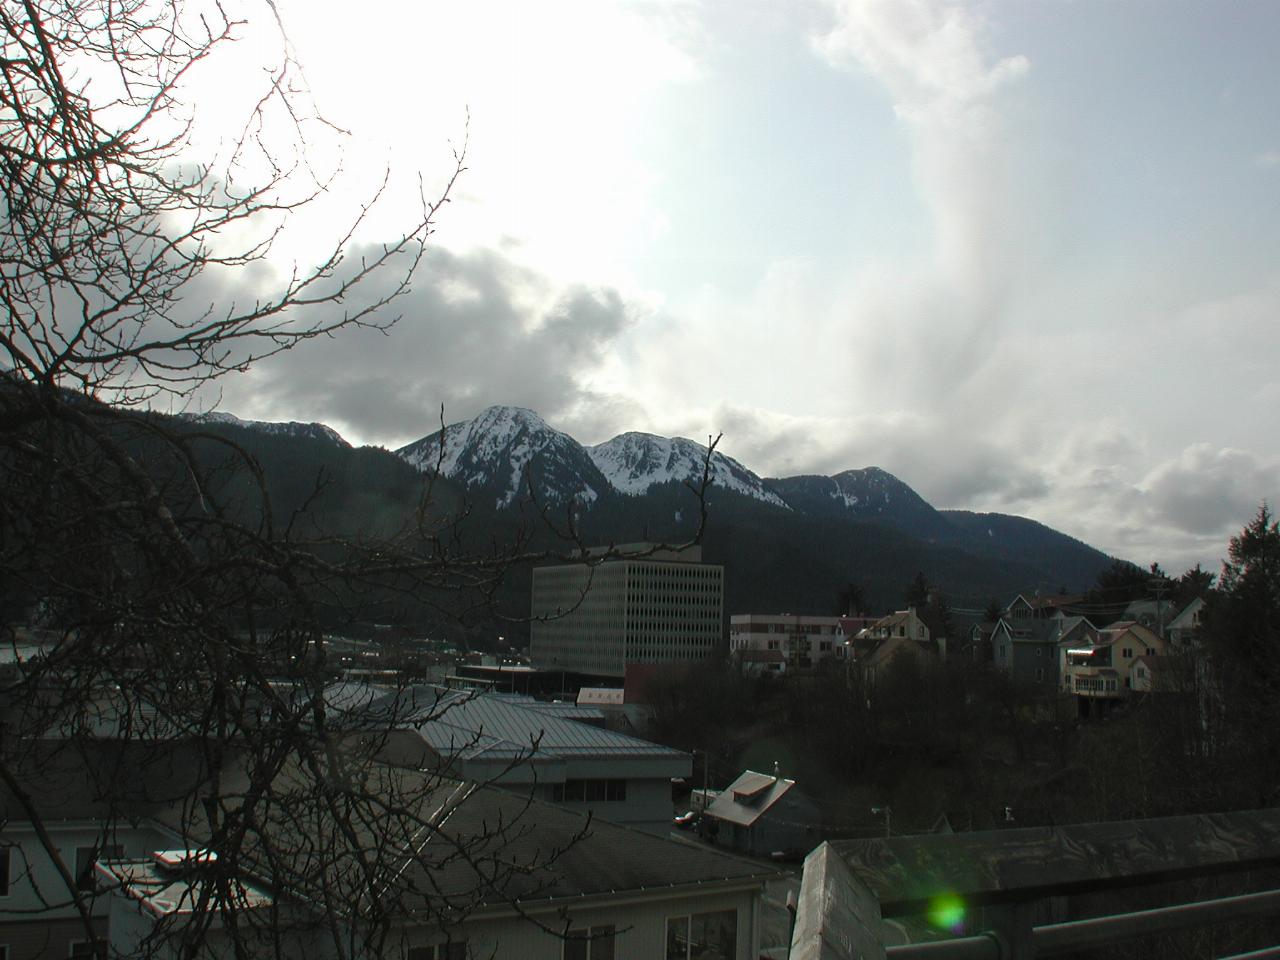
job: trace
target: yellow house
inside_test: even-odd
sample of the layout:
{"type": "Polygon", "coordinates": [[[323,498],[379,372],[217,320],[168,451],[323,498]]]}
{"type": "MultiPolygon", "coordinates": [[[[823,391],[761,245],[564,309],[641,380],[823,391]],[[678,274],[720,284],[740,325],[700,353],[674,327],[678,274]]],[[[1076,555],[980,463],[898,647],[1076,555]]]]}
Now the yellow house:
{"type": "Polygon", "coordinates": [[[1134,692],[1134,665],[1140,659],[1148,660],[1167,654],[1167,642],[1150,629],[1135,621],[1122,621],[1100,630],[1094,643],[1068,649],[1066,653],[1066,689],[1076,697],[1081,715],[1088,715],[1095,709],[1106,710],[1110,705],[1126,698],[1134,692]]]}

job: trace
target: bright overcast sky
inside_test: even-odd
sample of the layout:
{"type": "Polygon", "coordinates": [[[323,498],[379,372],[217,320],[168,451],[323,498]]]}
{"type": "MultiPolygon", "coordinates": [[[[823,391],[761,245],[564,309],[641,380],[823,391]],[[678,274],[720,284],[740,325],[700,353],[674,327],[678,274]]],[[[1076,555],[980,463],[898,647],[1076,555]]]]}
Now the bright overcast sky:
{"type": "Polygon", "coordinates": [[[354,135],[345,159],[351,173],[384,163],[437,184],[470,114],[469,168],[439,224],[434,246],[394,331],[310,344],[224,387],[222,408],[251,418],[325,420],[353,440],[395,445],[431,432],[442,403],[451,422],[493,403],[527,405],[586,444],[632,429],[699,439],[723,431],[722,449],[762,475],[830,472],[876,464],[894,473],[935,505],[1029,515],[1117,555],[1179,571],[1197,560],[1216,570],[1228,536],[1280,487],[1280,178],[1280,7],[1272,3],[1070,0],[633,3],[359,3],[336,18],[301,0],[280,0],[280,10],[321,109],[354,135]]]}

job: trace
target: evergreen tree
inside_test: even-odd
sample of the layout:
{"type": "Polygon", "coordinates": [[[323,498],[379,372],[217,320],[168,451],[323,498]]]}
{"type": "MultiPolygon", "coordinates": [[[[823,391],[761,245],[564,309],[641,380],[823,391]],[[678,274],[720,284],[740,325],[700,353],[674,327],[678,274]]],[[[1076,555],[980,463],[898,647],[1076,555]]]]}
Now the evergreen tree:
{"type": "Polygon", "coordinates": [[[918,571],[906,590],[904,596],[905,601],[908,607],[914,607],[921,611],[929,602],[931,587],[930,583],[922,572],[918,571]]]}
{"type": "Polygon", "coordinates": [[[1221,578],[1221,590],[1207,601],[1202,630],[1213,669],[1214,714],[1219,730],[1216,742],[1221,755],[1228,802],[1260,806],[1275,803],[1280,794],[1274,771],[1280,768],[1280,732],[1274,721],[1280,706],[1280,528],[1265,502],[1251,522],[1231,542],[1221,578]]]}

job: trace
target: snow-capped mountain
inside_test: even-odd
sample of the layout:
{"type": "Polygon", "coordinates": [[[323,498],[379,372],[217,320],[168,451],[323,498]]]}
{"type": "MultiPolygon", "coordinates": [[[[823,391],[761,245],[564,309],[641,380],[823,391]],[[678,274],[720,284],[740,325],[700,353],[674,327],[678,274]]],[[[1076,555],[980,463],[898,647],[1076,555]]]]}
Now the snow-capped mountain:
{"type": "Polygon", "coordinates": [[[540,499],[553,504],[573,500],[589,504],[611,488],[581,444],[566,434],[552,428],[534,411],[519,407],[491,406],[469,421],[454,424],[397,450],[396,454],[425,473],[439,469],[440,475],[454,480],[468,487],[493,493],[497,507],[511,506],[527,492],[530,481],[540,499]]]}
{"type": "MultiPolygon", "coordinates": [[[[614,489],[629,496],[643,495],[655,486],[672,481],[698,483],[702,478],[708,448],[685,438],[664,438],[640,432],[628,432],[603,443],[587,448],[587,452],[614,489]]],[[[712,454],[710,475],[713,489],[733,491],[784,508],[788,505],[754,473],[735,460],[716,451],[712,454]]]]}
{"type": "Polygon", "coordinates": [[[325,424],[317,422],[305,423],[295,421],[283,422],[276,422],[253,420],[245,420],[228,413],[215,411],[199,414],[180,414],[179,419],[189,423],[200,424],[216,424],[229,425],[272,435],[313,438],[328,441],[346,447],[351,446],[337,431],[325,424]]]}

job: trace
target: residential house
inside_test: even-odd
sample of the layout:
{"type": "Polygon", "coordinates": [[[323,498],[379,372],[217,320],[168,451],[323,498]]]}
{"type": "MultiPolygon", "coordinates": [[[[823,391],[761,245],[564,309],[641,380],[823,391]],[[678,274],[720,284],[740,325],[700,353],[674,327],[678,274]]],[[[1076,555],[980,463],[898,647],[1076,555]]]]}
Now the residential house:
{"type": "Polygon", "coordinates": [[[1166,635],[1165,631],[1167,626],[1174,618],[1177,612],[1171,600],[1157,600],[1146,599],[1129,602],[1120,618],[1120,622],[1135,621],[1159,634],[1166,635]]]}
{"type": "Polygon", "coordinates": [[[914,607],[881,618],[858,634],[852,645],[852,665],[858,669],[866,682],[874,684],[877,673],[882,670],[899,655],[913,656],[935,660],[941,659],[945,652],[931,638],[929,628],[917,614],[914,607]]]}
{"type": "Polygon", "coordinates": [[[1172,645],[1176,648],[1184,648],[1195,645],[1198,641],[1201,620],[1205,606],[1205,602],[1202,598],[1196,597],[1189,604],[1170,621],[1166,629],[1166,635],[1172,645]]]}
{"type": "Polygon", "coordinates": [[[55,740],[30,741],[17,753],[12,742],[6,745],[6,763],[22,790],[0,787],[0,957],[11,960],[90,956],[94,942],[107,939],[109,898],[97,894],[93,865],[102,856],[136,856],[174,843],[171,833],[148,819],[149,814],[167,805],[197,782],[191,752],[173,752],[160,745],[145,745],[106,740],[81,750],[55,740]],[[87,901],[87,916],[81,916],[75,902],[77,894],[87,901]]]}
{"type": "Polygon", "coordinates": [[[984,621],[972,625],[969,633],[966,654],[975,663],[991,663],[994,659],[994,650],[992,638],[999,622],[984,621]]]}
{"type": "Polygon", "coordinates": [[[1079,594],[1071,594],[1042,595],[1035,593],[1029,596],[1025,594],[1018,594],[1005,608],[1003,618],[1016,620],[1031,619],[1047,619],[1058,613],[1069,613],[1071,608],[1084,600],[1084,596],[1079,594]]]}
{"type": "Polygon", "coordinates": [[[772,775],[747,770],[722,791],[706,809],[703,822],[713,831],[717,843],[753,856],[768,856],[778,853],[790,856],[803,855],[819,842],[819,814],[813,803],[798,789],[794,780],[783,778],[776,767],[772,775]]]}
{"type": "Polygon", "coordinates": [[[1152,630],[1135,621],[1123,621],[1099,630],[1091,641],[1067,648],[1065,652],[1065,689],[1076,698],[1078,710],[1082,716],[1110,709],[1113,705],[1126,699],[1134,692],[1134,664],[1138,659],[1165,656],[1168,648],[1167,642],[1152,630]]]}
{"type": "Polygon", "coordinates": [[[1008,673],[1015,681],[1036,686],[1046,693],[1054,693],[1059,689],[1061,668],[1060,651],[1065,645],[1081,644],[1094,635],[1094,628],[1086,618],[1058,616],[1049,618],[1015,617],[1002,618],[993,629],[990,640],[994,666],[1008,673]]]}

